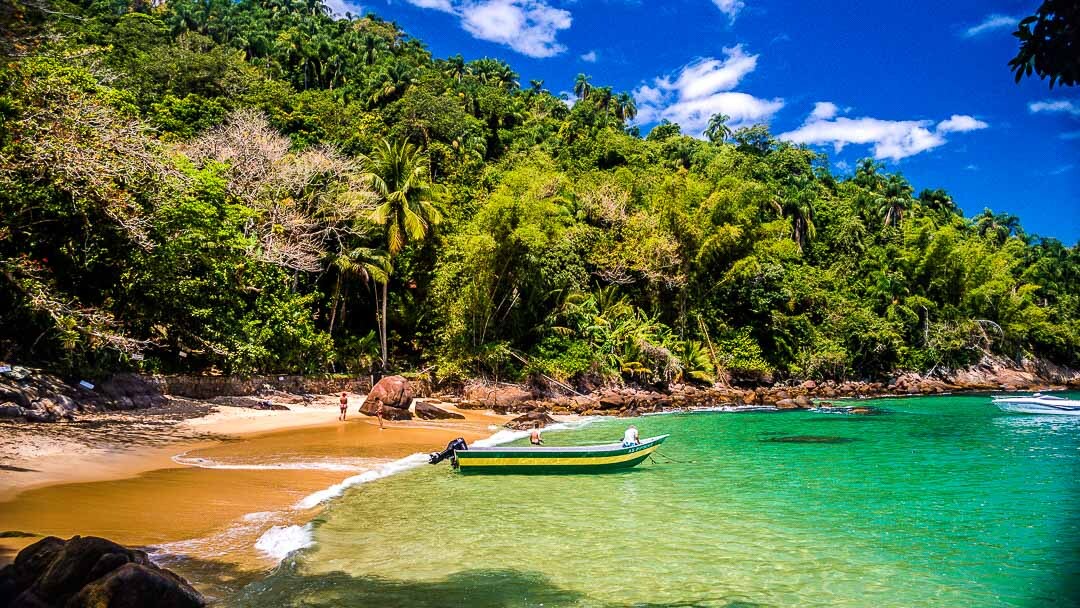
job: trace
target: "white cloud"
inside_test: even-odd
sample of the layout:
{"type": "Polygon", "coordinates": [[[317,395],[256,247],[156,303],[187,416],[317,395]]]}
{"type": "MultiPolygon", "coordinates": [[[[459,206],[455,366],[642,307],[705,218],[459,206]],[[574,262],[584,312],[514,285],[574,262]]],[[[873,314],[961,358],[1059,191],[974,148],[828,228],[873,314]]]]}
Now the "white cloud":
{"type": "MultiPolygon", "coordinates": [[[[414,6],[448,13],[459,17],[462,28],[476,38],[505,45],[527,56],[541,58],[558,55],[567,49],[557,41],[558,32],[569,28],[572,23],[572,14],[568,11],[552,7],[543,0],[405,0],[414,6]]],[[[335,2],[343,2],[348,0],[331,0],[335,2]]]]}
{"type": "Polygon", "coordinates": [[[1014,28],[1018,25],[1020,18],[999,14],[991,14],[978,24],[967,28],[964,32],[964,36],[969,38],[974,37],[987,32],[1007,28],[1014,28]]]}
{"type": "Polygon", "coordinates": [[[828,102],[816,102],[813,110],[810,115],[810,120],[827,120],[836,116],[839,110],[839,109],[834,103],[828,102]]]}
{"type": "Polygon", "coordinates": [[[989,125],[970,116],[953,114],[949,119],[939,122],[936,129],[939,133],[960,132],[966,132],[988,128],[989,125]]]}
{"type": "Polygon", "coordinates": [[[558,31],[570,28],[572,17],[568,11],[554,8],[539,0],[488,0],[484,2],[465,4],[460,11],[463,28],[477,38],[506,45],[523,54],[539,58],[554,56],[564,51],[565,47],[556,41],[558,31]]]}
{"type": "Polygon", "coordinates": [[[405,0],[410,4],[414,5],[418,7],[438,10],[444,12],[452,13],[455,12],[450,0],[405,0]]]}
{"type": "Polygon", "coordinates": [[[345,0],[325,0],[325,4],[330,10],[330,15],[336,19],[341,19],[345,17],[347,12],[354,15],[358,15],[362,14],[363,9],[361,5],[345,0]]]}
{"type": "Polygon", "coordinates": [[[691,62],[673,74],[655,78],[652,84],[642,84],[633,93],[639,109],[637,120],[640,124],[666,119],[679,124],[688,135],[701,136],[713,114],[722,113],[730,117],[729,126],[734,128],[767,121],[785,105],[782,99],[762,99],[743,92],[732,91],[744,77],[756,68],[757,55],[745,55],[741,46],[724,49],[725,57],[721,59],[708,57],[691,62]]]}
{"type": "Polygon", "coordinates": [[[712,0],[718,9],[729,17],[733,21],[739,12],[745,7],[745,3],[741,0],[712,0]]]}
{"type": "Polygon", "coordinates": [[[590,51],[580,56],[580,59],[586,62],[591,63],[595,63],[599,57],[595,51],[590,51]]]}
{"type": "Polygon", "coordinates": [[[1067,100],[1045,100],[1047,101],[1033,102],[1029,103],[1029,111],[1033,113],[1047,112],[1052,113],[1066,113],[1075,116],[1080,116],[1080,105],[1067,100]]]}
{"type": "Polygon", "coordinates": [[[837,153],[849,144],[872,145],[875,158],[899,160],[946,144],[944,134],[952,132],[963,132],[986,128],[988,124],[965,115],[955,115],[941,122],[931,130],[934,121],[924,120],[893,121],[867,117],[856,118],[838,117],[829,114],[833,109],[821,104],[829,102],[819,102],[807,120],[800,128],[777,136],[794,143],[817,145],[832,144],[837,153]]]}

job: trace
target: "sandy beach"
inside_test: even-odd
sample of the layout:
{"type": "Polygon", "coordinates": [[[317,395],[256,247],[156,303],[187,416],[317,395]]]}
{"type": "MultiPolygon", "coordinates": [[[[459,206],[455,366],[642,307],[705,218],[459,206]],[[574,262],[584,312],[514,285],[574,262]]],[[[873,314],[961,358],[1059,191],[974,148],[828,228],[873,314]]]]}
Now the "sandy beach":
{"type": "Polygon", "coordinates": [[[489,412],[461,410],[466,420],[387,422],[382,430],[375,419],[355,413],[363,398],[353,397],[348,421],[339,422],[336,396],[324,396],[307,405],[290,405],[287,411],[257,410],[174,400],[160,411],[88,417],[75,424],[5,426],[0,441],[0,563],[10,560],[19,549],[43,536],[99,535],[129,545],[149,548],[157,558],[200,582],[211,596],[215,581],[225,584],[275,565],[276,559],[254,545],[269,528],[304,524],[318,513],[319,506],[299,508],[297,502],[354,476],[382,468],[407,455],[435,451],[459,435],[470,442],[493,434],[510,418],[489,412]]]}

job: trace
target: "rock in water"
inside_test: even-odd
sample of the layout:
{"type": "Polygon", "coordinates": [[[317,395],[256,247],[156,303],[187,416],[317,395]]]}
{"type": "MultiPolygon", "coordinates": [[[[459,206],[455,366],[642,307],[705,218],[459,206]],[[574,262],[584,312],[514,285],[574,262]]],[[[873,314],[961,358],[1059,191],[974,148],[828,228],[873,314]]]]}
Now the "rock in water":
{"type": "Polygon", "coordinates": [[[528,430],[533,428],[539,421],[541,427],[554,423],[555,421],[551,416],[543,412],[537,411],[533,411],[513,419],[505,424],[507,428],[515,430],[528,430]]]}
{"type": "Polygon", "coordinates": [[[206,605],[203,597],[182,578],[151,563],[145,552],[126,548],[103,538],[75,536],[67,542],[55,537],[47,537],[22,550],[11,565],[0,571],[0,604],[14,608],[72,607],[85,608],[124,608],[142,606],[160,606],[166,608],[198,608],[206,605]]]}
{"type": "Polygon", "coordinates": [[[401,376],[388,376],[381,379],[370,391],[360,409],[361,413],[371,416],[375,415],[379,404],[383,405],[384,410],[383,415],[385,419],[411,419],[408,409],[414,396],[413,391],[407,379],[401,376]],[[387,412],[391,408],[404,411],[404,416],[400,418],[400,412],[387,412]]]}
{"type": "Polygon", "coordinates": [[[448,411],[426,402],[418,401],[415,407],[415,412],[418,417],[424,419],[463,419],[466,417],[459,413],[448,411]]]}
{"type": "Polygon", "coordinates": [[[143,606],[153,605],[157,608],[194,608],[206,605],[203,599],[183,578],[167,570],[135,563],[127,563],[86,586],[66,604],[66,608],[139,608],[143,606]]]}

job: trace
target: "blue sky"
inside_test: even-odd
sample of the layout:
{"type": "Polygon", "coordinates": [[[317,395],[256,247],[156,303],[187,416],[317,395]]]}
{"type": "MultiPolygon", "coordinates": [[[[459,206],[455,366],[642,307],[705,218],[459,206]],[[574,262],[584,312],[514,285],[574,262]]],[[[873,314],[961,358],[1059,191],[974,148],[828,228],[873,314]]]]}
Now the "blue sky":
{"type": "Polygon", "coordinates": [[[467,59],[496,56],[512,64],[524,84],[535,78],[553,92],[570,91],[576,73],[591,74],[593,83],[635,93],[643,132],[662,117],[680,123],[686,133],[699,135],[710,115],[718,110],[733,117],[736,126],[764,121],[776,135],[827,151],[837,173],[846,174],[860,157],[874,156],[905,175],[916,188],[947,188],[969,217],[986,207],[1020,216],[1027,231],[1080,243],[1080,87],[1049,89],[1045,81],[1030,80],[1015,85],[1006,62],[1015,55],[1014,23],[1037,8],[1039,1],[858,2],[823,0],[502,0],[373,0],[358,5],[329,0],[336,11],[375,12],[424,41],[438,58],[460,53],[467,59]]]}

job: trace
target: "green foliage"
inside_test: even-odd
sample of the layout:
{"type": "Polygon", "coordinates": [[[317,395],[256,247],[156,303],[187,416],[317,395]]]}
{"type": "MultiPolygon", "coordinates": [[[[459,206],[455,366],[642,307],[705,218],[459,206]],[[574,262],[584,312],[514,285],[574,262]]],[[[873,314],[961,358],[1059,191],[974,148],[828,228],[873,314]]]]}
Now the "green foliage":
{"type": "MultiPolygon", "coordinates": [[[[524,88],[510,65],[494,59],[433,58],[423,44],[374,15],[333,20],[322,2],[100,0],[67,7],[77,20],[16,2],[8,11],[20,24],[0,37],[0,48],[21,50],[0,72],[0,357],[90,371],[137,365],[133,354],[145,355],[142,369],[369,373],[373,367],[434,368],[440,376],[546,377],[568,383],[751,380],[778,377],[848,378],[966,366],[988,353],[1080,365],[1080,248],[1026,234],[1016,217],[987,210],[967,220],[947,192],[928,188],[915,197],[910,183],[868,158],[847,178],[834,177],[820,154],[776,140],[764,124],[731,130],[724,115],[712,116],[703,142],[664,120],[642,138],[631,123],[637,111],[633,98],[583,74],[551,89],[573,89],[573,107],[534,80],[524,88]]],[[[1056,52],[1040,32],[1061,29],[1058,6],[1048,1],[1027,28],[1014,69],[1070,85],[1068,66],[1045,59],[1056,52]]]]}

